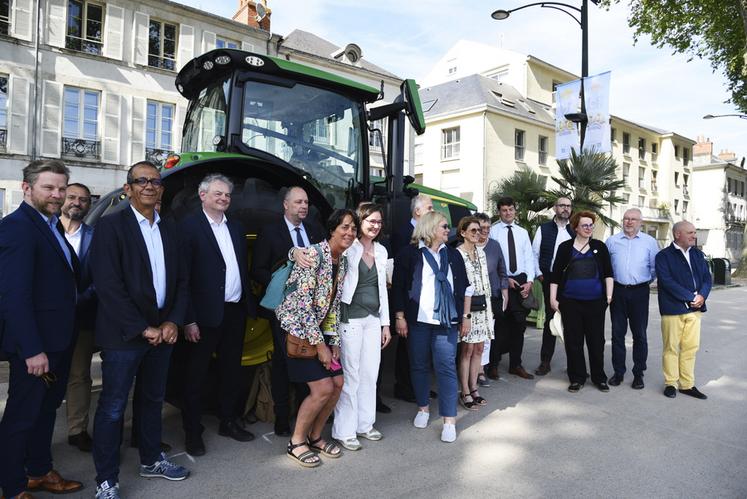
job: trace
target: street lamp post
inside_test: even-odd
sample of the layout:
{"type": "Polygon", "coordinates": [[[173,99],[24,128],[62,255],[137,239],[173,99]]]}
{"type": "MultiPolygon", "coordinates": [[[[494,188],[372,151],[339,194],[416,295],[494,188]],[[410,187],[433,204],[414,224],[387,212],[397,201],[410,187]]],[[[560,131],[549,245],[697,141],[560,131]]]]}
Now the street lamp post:
{"type": "Polygon", "coordinates": [[[735,117],[747,120],[747,114],[720,114],[716,115],[710,114],[706,114],[708,115],[703,116],[703,119],[711,119],[723,117],[735,117]]]}
{"type": "MultiPolygon", "coordinates": [[[[506,10],[500,9],[493,12],[490,16],[496,20],[503,20],[508,18],[511,13],[527,8],[536,6],[558,10],[568,15],[580,26],[582,34],[582,47],[581,88],[581,112],[565,115],[568,120],[579,123],[580,129],[580,148],[583,152],[583,147],[588,119],[586,113],[584,89],[584,80],[588,75],[588,0],[582,0],[581,8],[568,4],[560,2],[537,2],[528,4],[512,9],[506,10]],[[577,15],[572,12],[575,11],[577,15]]],[[[601,0],[590,0],[596,4],[601,0]]]]}

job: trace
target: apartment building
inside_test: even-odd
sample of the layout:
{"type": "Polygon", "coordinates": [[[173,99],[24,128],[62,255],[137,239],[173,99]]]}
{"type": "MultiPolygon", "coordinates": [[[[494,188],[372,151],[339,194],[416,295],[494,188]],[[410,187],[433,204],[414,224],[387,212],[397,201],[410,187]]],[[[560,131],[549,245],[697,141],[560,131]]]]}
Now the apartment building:
{"type": "MultiPolygon", "coordinates": [[[[501,180],[521,168],[529,169],[546,178],[548,187],[553,187],[552,176],[559,175],[555,154],[554,92],[558,84],[579,78],[571,73],[534,57],[469,41],[460,41],[452,47],[423,80],[420,93],[428,126],[424,135],[415,140],[415,177],[424,183],[470,200],[486,211],[494,210],[487,200],[501,180]]],[[[673,221],[687,217],[691,209],[692,151],[695,141],[674,132],[636,123],[617,116],[611,116],[611,138],[612,154],[619,166],[619,176],[626,180],[627,187],[618,194],[627,200],[624,205],[609,210],[609,217],[621,220],[623,211],[629,207],[640,207],[644,221],[643,229],[664,244],[671,239],[670,231],[673,221]]]]}

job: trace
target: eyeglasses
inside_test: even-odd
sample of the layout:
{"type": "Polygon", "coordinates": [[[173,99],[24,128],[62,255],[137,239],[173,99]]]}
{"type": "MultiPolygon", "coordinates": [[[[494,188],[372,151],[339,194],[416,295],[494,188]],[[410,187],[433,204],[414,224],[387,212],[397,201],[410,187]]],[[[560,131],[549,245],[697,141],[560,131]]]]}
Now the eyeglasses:
{"type": "Polygon", "coordinates": [[[579,227],[586,230],[589,230],[594,228],[594,224],[593,223],[591,224],[580,224],[579,227]]]}
{"type": "Polygon", "coordinates": [[[569,208],[569,209],[573,206],[570,204],[556,204],[555,206],[559,208],[569,208]]]}
{"type": "Polygon", "coordinates": [[[449,224],[444,224],[440,225],[440,229],[441,228],[445,230],[449,230],[450,228],[449,224]]]}
{"type": "Polygon", "coordinates": [[[140,177],[132,180],[129,184],[137,184],[138,186],[145,187],[149,183],[154,187],[160,187],[162,184],[162,180],[159,178],[152,178],[140,177]]]}
{"type": "Polygon", "coordinates": [[[381,220],[375,220],[365,219],[364,221],[374,226],[381,226],[383,225],[383,221],[381,220]]]}
{"type": "Polygon", "coordinates": [[[485,227],[481,227],[480,230],[481,233],[489,233],[490,227],[491,226],[483,226],[485,227]]]}
{"type": "Polygon", "coordinates": [[[467,232],[474,234],[477,233],[481,231],[481,229],[477,228],[471,228],[466,231],[467,232]]]}
{"type": "Polygon", "coordinates": [[[640,218],[638,218],[624,217],[623,220],[625,222],[631,222],[640,221],[640,218]]]}

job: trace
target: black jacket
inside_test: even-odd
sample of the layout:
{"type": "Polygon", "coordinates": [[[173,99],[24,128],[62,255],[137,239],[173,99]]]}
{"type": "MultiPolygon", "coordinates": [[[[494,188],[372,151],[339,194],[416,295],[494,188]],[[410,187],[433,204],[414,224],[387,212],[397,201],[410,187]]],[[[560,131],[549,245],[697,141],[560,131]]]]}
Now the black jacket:
{"type": "MultiPolygon", "coordinates": [[[[553,265],[550,282],[559,286],[557,294],[557,299],[561,298],[566,278],[566,271],[571,259],[574,238],[559,244],[553,265]]],[[[611,261],[608,249],[604,242],[594,239],[590,239],[589,246],[597,263],[598,273],[602,282],[602,289],[606,289],[604,282],[605,278],[613,278],[613,273],[611,261]]]]}
{"type": "Polygon", "coordinates": [[[128,208],[101,218],[96,225],[90,256],[90,267],[98,298],[98,308],[96,324],[96,344],[103,348],[121,349],[139,347],[148,342],[141,336],[147,327],[157,327],[167,320],[182,326],[187,302],[186,274],[181,271],[181,257],[176,228],[171,220],[160,219],[159,228],[163,245],[166,276],[166,290],[164,306],[159,312],[148,253],[141,231],[133,210],[128,208]]]}
{"type": "MultiPolygon", "coordinates": [[[[181,249],[188,280],[189,298],[184,323],[189,324],[196,322],[199,326],[216,327],[222,323],[224,308],[226,265],[212,229],[204,212],[201,210],[186,217],[180,224],[179,233],[182,240],[181,249]]],[[[240,275],[242,290],[241,303],[246,305],[247,314],[256,318],[256,300],[251,291],[248,279],[248,253],[245,230],[241,222],[232,218],[227,220],[227,226],[232,240],[240,275]]]]}

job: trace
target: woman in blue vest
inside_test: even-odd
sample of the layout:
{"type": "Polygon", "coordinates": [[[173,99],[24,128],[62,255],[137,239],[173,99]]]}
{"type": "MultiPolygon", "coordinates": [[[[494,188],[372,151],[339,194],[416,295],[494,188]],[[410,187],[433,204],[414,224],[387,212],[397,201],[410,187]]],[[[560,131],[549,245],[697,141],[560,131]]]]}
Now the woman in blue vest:
{"type": "Polygon", "coordinates": [[[553,265],[551,277],[550,298],[552,309],[561,313],[567,361],[567,371],[570,383],[568,390],[573,393],[577,392],[583,387],[588,376],[583,346],[586,340],[592,381],[600,391],[608,392],[607,378],[604,369],[604,323],[606,309],[612,298],[613,290],[613,276],[610,255],[604,242],[592,238],[596,215],[588,211],[580,211],[571,217],[571,225],[575,232],[575,237],[559,245],[553,265]]]}
{"type": "Polygon", "coordinates": [[[414,427],[426,428],[429,420],[430,364],[432,359],[437,378],[439,411],[443,418],[442,441],[451,442],[456,440],[455,420],[457,408],[457,389],[456,360],[457,334],[466,335],[470,328],[470,308],[472,288],[469,284],[463,259],[458,251],[445,245],[449,236],[449,225],[442,213],[430,212],[421,217],[413,232],[412,244],[401,250],[395,260],[392,289],[396,331],[400,336],[408,338],[408,344],[413,388],[419,409],[413,421],[414,427]]]}

